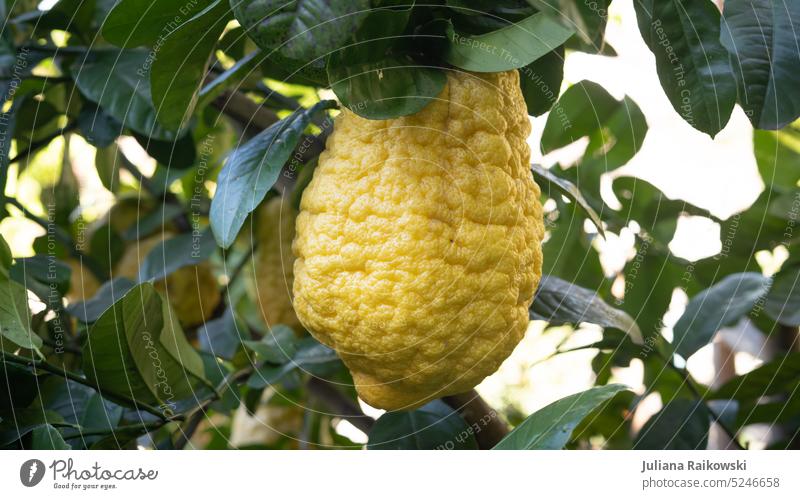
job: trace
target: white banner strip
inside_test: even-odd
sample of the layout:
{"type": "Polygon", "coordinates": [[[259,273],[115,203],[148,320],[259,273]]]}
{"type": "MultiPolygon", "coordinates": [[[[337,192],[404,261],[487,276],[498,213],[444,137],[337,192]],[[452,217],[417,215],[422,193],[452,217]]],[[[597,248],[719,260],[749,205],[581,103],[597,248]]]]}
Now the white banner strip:
{"type": "Polygon", "coordinates": [[[618,497],[711,498],[718,497],[799,498],[800,494],[800,453],[789,451],[695,451],[648,452],[624,451],[455,452],[313,451],[140,451],[123,452],[103,451],[81,452],[1,451],[0,456],[0,483],[5,498],[45,498],[93,495],[105,497],[168,497],[172,494],[198,494],[202,497],[277,497],[290,493],[297,497],[347,498],[376,497],[462,497],[553,497],[618,497]]]}

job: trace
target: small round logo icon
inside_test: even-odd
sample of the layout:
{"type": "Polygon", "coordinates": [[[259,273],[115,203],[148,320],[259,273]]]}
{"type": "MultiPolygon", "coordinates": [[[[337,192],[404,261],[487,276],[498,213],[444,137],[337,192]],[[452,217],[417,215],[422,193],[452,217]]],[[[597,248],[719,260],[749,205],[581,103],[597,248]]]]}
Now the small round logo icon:
{"type": "Polygon", "coordinates": [[[43,462],[37,459],[30,459],[23,463],[20,469],[20,479],[23,485],[27,487],[33,487],[39,484],[43,479],[45,472],[45,466],[43,462]]]}

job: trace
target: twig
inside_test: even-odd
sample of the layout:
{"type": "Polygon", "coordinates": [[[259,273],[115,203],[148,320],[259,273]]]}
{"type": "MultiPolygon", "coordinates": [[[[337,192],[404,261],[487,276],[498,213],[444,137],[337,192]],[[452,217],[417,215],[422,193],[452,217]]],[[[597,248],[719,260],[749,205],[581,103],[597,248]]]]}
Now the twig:
{"type": "Polygon", "coordinates": [[[200,410],[193,413],[188,419],[184,426],[178,431],[180,432],[173,445],[175,449],[183,449],[189,441],[199,426],[205,415],[204,411],[200,410]]]}
{"type": "Polygon", "coordinates": [[[503,421],[497,411],[486,403],[474,389],[468,392],[445,397],[442,400],[459,413],[469,425],[480,449],[491,449],[505,437],[509,431],[507,424],[503,421]]]}
{"type": "Polygon", "coordinates": [[[19,365],[30,366],[40,369],[76,382],[93,389],[103,396],[124,401],[129,404],[138,409],[140,408],[160,418],[166,422],[184,419],[182,415],[168,415],[157,408],[124,395],[107,390],[103,390],[95,383],[74,373],[42,360],[30,359],[6,352],[0,352],[0,359],[19,365]]]}

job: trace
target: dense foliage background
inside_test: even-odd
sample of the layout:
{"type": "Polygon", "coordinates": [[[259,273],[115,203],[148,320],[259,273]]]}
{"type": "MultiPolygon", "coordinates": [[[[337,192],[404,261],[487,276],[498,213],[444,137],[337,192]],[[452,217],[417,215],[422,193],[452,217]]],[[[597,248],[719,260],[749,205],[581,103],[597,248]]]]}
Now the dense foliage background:
{"type": "Polygon", "coordinates": [[[692,448],[748,446],[745,429],[766,424],[772,448],[797,447],[800,436],[800,358],[797,335],[800,324],[800,261],[796,256],[800,169],[800,3],[786,1],[634,0],[640,35],[655,58],[658,78],[673,111],[699,132],[716,137],[739,106],[755,128],[752,147],[766,188],[747,210],[724,219],[684,201],[666,197],[655,185],[618,171],[635,157],[649,132],[644,113],[631,97],[618,98],[594,81],[564,82],[564,60],[579,52],[615,58],[616,49],[604,40],[610,0],[449,1],[415,2],[384,0],[279,2],[267,0],[62,0],[46,2],[3,0],[0,7],[4,21],[0,43],[0,186],[0,230],[0,448],[39,448],[362,448],[365,434],[368,448],[692,448]],[[511,400],[493,409],[475,392],[439,400],[415,411],[366,415],[357,401],[349,375],[333,351],[283,325],[266,326],[247,287],[248,265],[259,243],[255,210],[279,194],[296,206],[340,105],[373,120],[416,113],[443,89],[447,68],[480,71],[519,70],[530,116],[544,116],[540,152],[578,151],[577,158],[550,166],[531,165],[546,207],[545,275],[530,313],[545,332],[592,326],[603,333],[594,342],[554,349],[553,356],[576,350],[592,351],[595,386],[527,415],[511,400]],[[681,217],[703,217],[721,228],[718,253],[690,262],[669,249],[681,217]],[[624,235],[633,241],[621,267],[610,272],[601,262],[599,241],[624,235]],[[711,343],[715,353],[713,383],[693,380],[686,361],[711,343]],[[759,338],[767,351],[760,366],[746,373],[736,370],[735,357],[748,339],[759,338]],[[640,367],[642,387],[631,389],[614,382],[618,368],[640,367]],[[198,303],[186,312],[174,301],[182,282],[198,303]],[[690,299],[675,321],[665,321],[678,290],[690,299]],[[133,248],[141,253],[131,273],[122,270],[124,255],[133,248]],[[662,403],[653,415],[642,411],[642,402],[656,395],[662,403]]]}

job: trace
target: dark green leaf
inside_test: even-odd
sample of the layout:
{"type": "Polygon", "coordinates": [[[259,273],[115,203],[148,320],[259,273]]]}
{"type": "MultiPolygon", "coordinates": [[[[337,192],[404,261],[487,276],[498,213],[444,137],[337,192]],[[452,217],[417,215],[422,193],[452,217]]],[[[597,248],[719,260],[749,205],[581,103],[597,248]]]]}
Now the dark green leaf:
{"type": "Polygon", "coordinates": [[[612,384],[613,385],[600,386],[563,398],[545,407],[534,413],[527,418],[493,448],[497,450],[553,450],[562,449],[568,442],[576,426],[588,415],[602,404],[620,392],[627,389],[624,385],[612,384]]]}
{"type": "Polygon", "coordinates": [[[367,449],[374,450],[476,450],[477,446],[473,431],[457,412],[440,400],[435,400],[416,410],[399,412],[387,412],[378,419],[370,432],[367,449]]]}
{"type": "Polygon", "coordinates": [[[151,63],[146,52],[134,51],[104,51],[89,54],[86,59],[78,58],[72,66],[71,71],[81,93],[90,100],[98,104],[114,119],[141,135],[164,141],[171,141],[178,137],[175,133],[162,127],[157,121],[156,110],[153,106],[148,71],[151,63]]]}
{"type": "Polygon", "coordinates": [[[766,131],[758,130],[754,131],[754,152],[761,176],[767,187],[771,189],[782,188],[796,188],[800,179],[800,128],[791,126],[779,131],[766,131]]]}
{"type": "Polygon", "coordinates": [[[233,309],[229,307],[225,309],[224,313],[221,317],[207,321],[198,330],[198,340],[200,344],[200,349],[213,355],[213,356],[225,359],[232,359],[244,341],[249,340],[250,336],[249,332],[247,328],[238,324],[233,309]]]}
{"type": "MultiPolygon", "coordinates": [[[[196,147],[194,139],[191,133],[186,134],[173,140],[158,140],[134,132],[134,136],[139,143],[147,152],[147,153],[161,165],[169,167],[174,170],[185,169],[194,166],[196,158],[196,147]]],[[[165,189],[165,186],[157,186],[165,189]]],[[[155,182],[155,178],[151,179],[155,182]]]]}
{"type": "Polygon", "coordinates": [[[275,364],[282,364],[293,358],[296,352],[295,342],[296,338],[294,331],[290,327],[283,325],[278,325],[271,328],[269,332],[259,341],[244,341],[245,346],[257,354],[264,361],[275,364]]]}
{"type": "Polygon", "coordinates": [[[564,25],[543,13],[539,12],[517,23],[483,35],[473,36],[457,33],[451,24],[448,30],[447,37],[449,42],[443,58],[446,62],[464,70],[480,72],[495,72],[521,68],[544,56],[561,45],[574,34],[574,29],[564,25]]]}
{"type": "MultiPolygon", "coordinates": [[[[328,376],[341,368],[341,363],[335,351],[309,337],[297,342],[295,355],[287,362],[281,365],[267,363],[260,367],[248,380],[248,386],[255,389],[259,389],[276,383],[286,375],[296,370],[309,373],[315,376],[328,376]]],[[[279,358],[279,354],[275,353],[275,358],[279,358]]]]}
{"type": "Polygon", "coordinates": [[[73,448],[65,442],[60,432],[50,425],[48,424],[35,428],[32,433],[31,449],[36,450],[69,450],[73,448]]]}
{"type": "Polygon", "coordinates": [[[782,324],[790,326],[800,326],[800,266],[795,265],[781,270],[773,278],[772,285],[767,295],[764,307],[765,312],[773,319],[782,324]]]}
{"type": "Polygon", "coordinates": [[[173,130],[179,130],[190,120],[197,102],[199,91],[207,71],[210,58],[218,40],[224,29],[230,16],[230,6],[227,0],[215,0],[212,4],[174,30],[160,45],[157,57],[150,72],[150,83],[159,122],[167,128],[173,130]]]}
{"type": "Polygon", "coordinates": [[[733,399],[745,401],[755,401],[763,397],[783,393],[791,393],[797,391],[800,384],[800,353],[791,353],[775,359],[745,374],[734,377],[728,381],[714,393],[713,399],[733,399]]]}
{"type": "Polygon", "coordinates": [[[641,344],[643,341],[641,332],[635,321],[624,311],[613,308],[598,297],[596,293],[571,283],[550,275],[543,275],[530,310],[531,319],[546,321],[553,325],[588,323],[595,324],[605,328],[615,328],[628,334],[634,342],[641,344]]]}
{"type": "Polygon", "coordinates": [[[730,53],[738,88],[738,100],[754,126],[763,129],[779,129],[794,121],[800,114],[800,58],[798,54],[798,34],[800,30],[800,3],[783,0],[726,0],[723,13],[722,42],[730,53]]]}
{"type": "Polygon", "coordinates": [[[528,114],[532,116],[539,116],[550,110],[557,100],[560,93],[560,89],[563,78],[564,54],[563,46],[552,51],[526,66],[519,69],[521,90],[525,99],[528,114]]]}
{"type": "Polygon", "coordinates": [[[73,303],[66,308],[67,312],[81,321],[85,323],[91,323],[95,321],[118,300],[128,292],[136,283],[126,278],[116,278],[112,280],[105,282],[98,290],[92,298],[86,301],[73,303]]]}
{"type": "Polygon", "coordinates": [[[177,401],[193,394],[196,381],[205,379],[202,359],[190,346],[174,316],[168,309],[168,304],[156,292],[151,283],[144,283],[133,288],[100,317],[91,327],[83,352],[84,371],[89,379],[98,384],[100,388],[129,395],[144,402],[165,404],[172,408],[177,401]]]}
{"type": "Polygon", "coordinates": [[[35,429],[47,424],[56,425],[64,422],[63,418],[57,413],[50,411],[44,411],[39,407],[29,407],[29,408],[15,411],[13,413],[4,413],[0,414],[0,447],[20,439],[35,429]]]}
{"type": "Polygon", "coordinates": [[[81,34],[87,37],[92,34],[91,29],[95,11],[95,0],[60,0],[48,10],[31,10],[17,17],[14,21],[28,23],[33,25],[37,34],[43,35],[52,30],[61,30],[81,34]]]}
{"type": "Polygon", "coordinates": [[[573,143],[581,138],[592,134],[603,126],[621,104],[609,94],[603,87],[596,83],[588,80],[583,80],[567,89],[555,105],[548,117],[541,142],[542,151],[547,153],[573,143]]]}
{"type": "Polygon", "coordinates": [[[673,343],[674,351],[687,359],[698,350],[710,342],[717,331],[736,322],[749,312],[769,289],[770,280],[759,273],[747,272],[727,276],[716,284],[691,298],[684,312],[673,328],[674,336],[673,343]]]}
{"type": "Polygon", "coordinates": [[[346,2],[333,2],[325,0],[308,0],[289,2],[282,0],[230,0],[236,18],[255,42],[267,52],[278,51],[282,56],[299,61],[309,62],[326,55],[342,46],[357,29],[369,11],[370,5],[369,0],[353,0],[346,2]]]}
{"type": "Polygon", "coordinates": [[[30,328],[30,313],[28,307],[27,291],[23,286],[14,281],[7,278],[0,278],[0,350],[14,351],[19,347],[36,351],[42,346],[42,340],[30,328]]]}
{"type": "Polygon", "coordinates": [[[713,137],[727,124],[736,100],[736,85],[727,52],[720,42],[720,12],[710,0],[660,0],[652,3],[651,19],[646,24],[641,21],[639,25],[649,29],[649,33],[643,35],[655,57],[658,74],[663,89],[674,108],[686,122],[695,128],[713,137]]]}
{"type": "Polygon", "coordinates": [[[416,113],[423,109],[429,102],[440,94],[446,82],[446,77],[443,71],[437,68],[421,66],[408,56],[389,56],[376,62],[353,63],[350,57],[349,49],[345,48],[331,54],[328,63],[328,75],[332,88],[343,105],[355,113],[367,119],[389,119],[416,113]]]}
{"type": "Polygon", "coordinates": [[[70,288],[71,270],[70,266],[63,262],[47,255],[37,255],[27,258],[18,258],[10,270],[10,275],[12,279],[32,290],[47,304],[56,307],[60,305],[60,297],[65,295],[70,288]]]}
{"type": "Polygon", "coordinates": [[[78,119],[78,125],[82,135],[86,138],[87,142],[99,149],[108,147],[115,141],[122,131],[122,125],[115,119],[106,113],[99,107],[92,103],[88,103],[81,109],[78,119]]]}
{"type": "Polygon", "coordinates": [[[8,272],[13,263],[13,259],[12,254],[10,248],[5,240],[1,234],[0,237],[0,277],[7,277],[9,276],[8,272]]]}
{"type": "MultiPolygon", "coordinates": [[[[23,408],[29,406],[37,396],[38,392],[38,383],[37,376],[29,369],[14,364],[2,362],[0,365],[0,412],[8,410],[13,407],[18,408],[23,408]]],[[[0,351],[0,360],[2,360],[2,351],[0,351]]]]}
{"type": "Polygon", "coordinates": [[[144,45],[154,45],[161,37],[165,37],[189,19],[211,4],[214,0],[193,0],[189,3],[185,0],[120,0],[113,8],[104,22],[102,32],[104,38],[115,45],[122,47],[134,47],[144,45]]]}
{"type": "Polygon", "coordinates": [[[334,101],[321,101],[308,110],[297,111],[288,117],[274,124],[232,152],[219,175],[217,188],[211,206],[210,220],[212,229],[217,242],[222,248],[228,248],[234,241],[246,218],[260,203],[277,180],[281,169],[290,156],[312,118],[315,114],[335,106],[334,101]]]}
{"type": "Polygon", "coordinates": [[[159,280],[181,268],[200,264],[209,258],[216,248],[210,229],[199,233],[194,232],[181,234],[162,241],[152,249],[145,257],[139,269],[139,282],[159,280]]]}
{"type": "Polygon", "coordinates": [[[575,203],[566,204],[556,199],[558,210],[558,218],[554,221],[547,219],[548,238],[543,245],[543,274],[550,274],[586,288],[599,290],[605,286],[605,279],[597,251],[592,247],[591,240],[597,236],[587,234],[584,230],[584,213],[581,207],[575,203]]]}
{"type": "Polygon", "coordinates": [[[684,399],[674,399],[665,405],[663,409],[649,419],[642,428],[636,438],[634,448],[638,450],[705,450],[707,444],[710,425],[709,416],[702,402],[684,399]]]}

